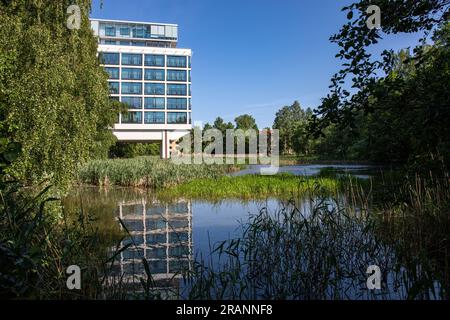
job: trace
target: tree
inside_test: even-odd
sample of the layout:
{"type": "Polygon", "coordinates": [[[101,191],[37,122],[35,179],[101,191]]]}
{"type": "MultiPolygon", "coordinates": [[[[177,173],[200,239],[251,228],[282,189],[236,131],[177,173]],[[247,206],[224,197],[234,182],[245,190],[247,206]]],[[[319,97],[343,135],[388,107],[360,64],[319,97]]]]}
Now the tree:
{"type": "MultiPolygon", "coordinates": [[[[286,106],[280,109],[276,114],[273,126],[273,128],[279,130],[280,142],[280,148],[282,153],[286,153],[288,154],[294,152],[294,141],[295,131],[306,121],[308,116],[305,112],[301,107],[299,102],[295,101],[291,106],[286,106]]],[[[309,115],[312,113],[309,111],[309,115]]]]}
{"type": "Polygon", "coordinates": [[[248,114],[243,114],[245,115],[241,115],[235,118],[236,128],[236,129],[240,129],[244,130],[253,129],[257,131],[258,131],[258,127],[256,123],[256,121],[252,116],[248,114]]]}
{"type": "Polygon", "coordinates": [[[374,58],[369,51],[369,47],[379,42],[382,32],[386,34],[408,33],[421,31],[425,32],[424,38],[413,51],[420,58],[423,47],[423,41],[431,32],[447,21],[449,4],[447,0],[424,0],[420,1],[414,0],[395,1],[385,0],[360,0],[343,8],[347,13],[348,22],[343,26],[339,32],[331,37],[330,41],[337,44],[341,49],[336,57],[343,61],[341,70],[332,77],[330,86],[331,92],[323,100],[321,105],[317,109],[311,131],[318,135],[329,125],[334,123],[343,127],[353,125],[354,121],[355,110],[363,110],[366,114],[372,111],[369,104],[369,99],[372,88],[384,74],[389,74],[393,67],[395,54],[391,51],[385,50],[379,58],[374,58]],[[382,29],[369,29],[366,24],[368,17],[366,10],[371,5],[379,5],[382,15],[382,29]],[[350,81],[356,93],[352,95],[344,87],[350,81]]]}
{"type": "Polygon", "coordinates": [[[54,184],[65,185],[73,178],[79,164],[94,156],[106,155],[110,145],[115,141],[110,129],[116,119],[115,103],[110,101],[107,83],[107,75],[99,64],[97,56],[97,41],[93,34],[88,17],[91,4],[90,0],[76,1],[81,10],[81,29],[69,30],[66,25],[68,16],[66,11],[73,1],[61,0],[48,2],[25,0],[13,0],[0,3],[0,101],[1,125],[8,134],[9,139],[22,145],[22,153],[9,169],[9,173],[28,182],[36,182],[49,175],[54,184]]]}

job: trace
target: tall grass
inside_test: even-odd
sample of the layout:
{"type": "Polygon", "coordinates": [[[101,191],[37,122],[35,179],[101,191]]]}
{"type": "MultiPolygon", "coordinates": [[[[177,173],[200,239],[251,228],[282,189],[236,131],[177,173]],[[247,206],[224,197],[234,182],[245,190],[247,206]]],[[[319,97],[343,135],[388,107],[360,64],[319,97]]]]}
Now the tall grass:
{"type": "Polygon", "coordinates": [[[172,186],[198,178],[216,178],[237,169],[234,165],[215,165],[197,164],[188,165],[184,164],[180,165],[175,164],[168,160],[162,160],[156,157],[139,157],[130,159],[119,159],[97,160],[91,161],[81,167],[78,176],[79,183],[102,185],[113,185],[128,186],[150,188],[159,188],[172,186]]]}
{"type": "Polygon", "coordinates": [[[358,195],[362,189],[354,185],[348,189],[344,197],[330,197],[326,195],[311,198],[309,210],[300,210],[292,204],[270,213],[265,207],[242,224],[242,236],[215,244],[210,257],[197,259],[192,269],[185,272],[184,277],[187,288],[183,297],[193,299],[447,299],[450,288],[449,273],[450,224],[449,220],[450,190],[448,180],[430,182],[417,178],[402,190],[409,196],[408,201],[377,208],[368,207],[369,200],[359,201],[367,196],[358,195]],[[369,265],[378,265],[382,271],[382,289],[375,291],[368,290],[366,284],[367,277],[366,270],[369,265]]]}
{"type": "Polygon", "coordinates": [[[330,178],[302,177],[289,174],[280,174],[271,176],[248,175],[229,177],[231,176],[225,176],[214,179],[210,178],[198,179],[165,189],[159,192],[160,197],[172,198],[185,197],[193,199],[214,200],[232,198],[242,199],[246,200],[253,199],[263,199],[269,197],[275,197],[287,199],[296,195],[310,192],[315,193],[319,189],[327,192],[330,194],[336,194],[339,188],[340,183],[338,179],[330,178]]]}

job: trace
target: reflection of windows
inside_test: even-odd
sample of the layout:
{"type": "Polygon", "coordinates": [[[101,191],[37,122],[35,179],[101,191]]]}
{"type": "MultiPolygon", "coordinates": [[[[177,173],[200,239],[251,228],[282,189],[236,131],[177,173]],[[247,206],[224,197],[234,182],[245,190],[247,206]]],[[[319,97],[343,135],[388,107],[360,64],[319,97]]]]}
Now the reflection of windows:
{"type": "Polygon", "coordinates": [[[122,120],[121,122],[125,124],[138,124],[142,123],[142,112],[128,112],[122,114],[122,120]]]}
{"type": "Polygon", "coordinates": [[[119,54],[117,53],[101,53],[100,56],[100,60],[102,64],[109,65],[119,65],[119,54]]]}
{"type": "Polygon", "coordinates": [[[170,67],[186,67],[186,57],[184,56],[167,56],[167,66],[170,67]]]}
{"type": "Polygon", "coordinates": [[[128,104],[129,108],[136,109],[141,109],[142,107],[142,101],[141,97],[122,97],[122,102],[128,104]]]}
{"type": "Polygon", "coordinates": [[[176,124],[186,124],[187,122],[187,113],[177,112],[168,112],[167,115],[167,123],[176,124]]]}
{"type": "Polygon", "coordinates": [[[144,120],[145,124],[164,124],[165,122],[165,116],[164,112],[145,112],[144,120]]]}
{"type": "Polygon", "coordinates": [[[114,26],[106,26],[105,29],[105,35],[108,36],[116,36],[116,30],[114,26]]]}
{"type": "Polygon", "coordinates": [[[132,68],[122,68],[122,79],[131,80],[142,80],[142,69],[132,68]]]}
{"type": "Polygon", "coordinates": [[[119,94],[119,83],[117,82],[109,82],[109,90],[111,94],[119,94]]]}
{"type": "Polygon", "coordinates": [[[130,34],[130,28],[126,27],[121,27],[120,30],[120,35],[123,36],[129,36],[130,34]]]}
{"type": "Polygon", "coordinates": [[[105,71],[109,74],[109,79],[119,79],[119,68],[111,67],[105,67],[105,71]]]}
{"type": "Polygon", "coordinates": [[[164,95],[165,93],[165,88],[164,84],[156,83],[146,83],[145,86],[145,94],[148,95],[164,95]]]}
{"type": "Polygon", "coordinates": [[[142,55],[140,54],[122,54],[122,64],[125,65],[142,65],[142,55]]]}
{"type": "Polygon", "coordinates": [[[167,73],[167,80],[170,81],[186,81],[186,71],[182,70],[168,70],[167,73]]]}
{"type": "Polygon", "coordinates": [[[164,81],[165,79],[164,70],[162,69],[146,69],[145,72],[145,80],[157,80],[164,81]]]}
{"type": "Polygon", "coordinates": [[[144,36],[144,28],[142,27],[137,27],[133,28],[133,37],[136,38],[143,38],[144,36]]]}
{"type": "Polygon", "coordinates": [[[142,92],[142,87],[141,83],[134,83],[126,82],[122,82],[122,94],[141,94],[142,92]]]}
{"type": "Polygon", "coordinates": [[[168,95],[186,95],[186,85],[178,84],[168,84],[167,87],[168,95]]]}
{"type": "Polygon", "coordinates": [[[187,108],[187,99],[183,98],[168,98],[167,101],[167,108],[170,109],[177,109],[186,110],[187,108]]]}
{"type": "Polygon", "coordinates": [[[156,66],[163,67],[165,62],[164,56],[162,55],[150,55],[146,54],[144,60],[145,58],[145,66],[156,66]]]}
{"type": "Polygon", "coordinates": [[[147,109],[164,109],[165,107],[165,105],[164,98],[159,98],[155,97],[151,98],[146,97],[145,99],[144,108],[147,109]]]}

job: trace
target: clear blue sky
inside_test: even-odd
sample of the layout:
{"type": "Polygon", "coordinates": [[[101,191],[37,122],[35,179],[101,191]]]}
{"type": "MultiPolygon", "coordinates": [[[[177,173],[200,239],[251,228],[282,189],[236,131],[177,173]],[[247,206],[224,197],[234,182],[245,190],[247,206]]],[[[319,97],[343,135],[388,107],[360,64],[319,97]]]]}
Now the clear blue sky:
{"type": "MultiPolygon", "coordinates": [[[[316,108],[320,103],[320,99],[328,93],[329,80],[334,72],[339,70],[339,61],[334,58],[338,48],[329,42],[329,36],[338,31],[340,27],[346,20],[345,15],[340,10],[345,4],[353,1],[319,0],[162,0],[103,0],[103,8],[100,8],[100,0],[94,0],[91,17],[96,18],[172,23],[179,24],[179,47],[193,49],[192,71],[193,121],[211,122],[219,115],[227,121],[233,121],[236,116],[246,113],[253,114],[260,128],[272,125],[276,110],[297,100],[304,107],[316,108]]],[[[407,47],[415,42],[417,35],[398,35],[385,41],[381,46],[396,49],[407,47]]]]}

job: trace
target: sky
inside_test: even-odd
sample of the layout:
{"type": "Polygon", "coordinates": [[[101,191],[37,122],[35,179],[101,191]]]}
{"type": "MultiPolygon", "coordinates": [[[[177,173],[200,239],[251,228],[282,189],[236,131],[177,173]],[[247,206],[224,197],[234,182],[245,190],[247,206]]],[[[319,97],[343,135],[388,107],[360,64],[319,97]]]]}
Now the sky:
{"type": "MultiPolygon", "coordinates": [[[[353,1],[339,0],[186,0],[103,0],[103,6],[100,5],[101,0],[94,0],[91,14],[91,18],[143,21],[178,24],[178,48],[189,48],[193,50],[192,67],[192,110],[194,123],[213,122],[216,117],[220,116],[226,121],[232,121],[239,115],[247,113],[253,115],[260,128],[272,126],[275,114],[281,107],[292,104],[297,99],[303,108],[316,108],[327,94],[331,76],[339,69],[340,63],[335,57],[339,47],[329,42],[329,37],[338,31],[346,21],[346,17],[340,8],[353,1]]],[[[374,52],[380,51],[384,47],[396,50],[407,47],[415,43],[419,36],[401,34],[384,40],[374,52]]]]}

